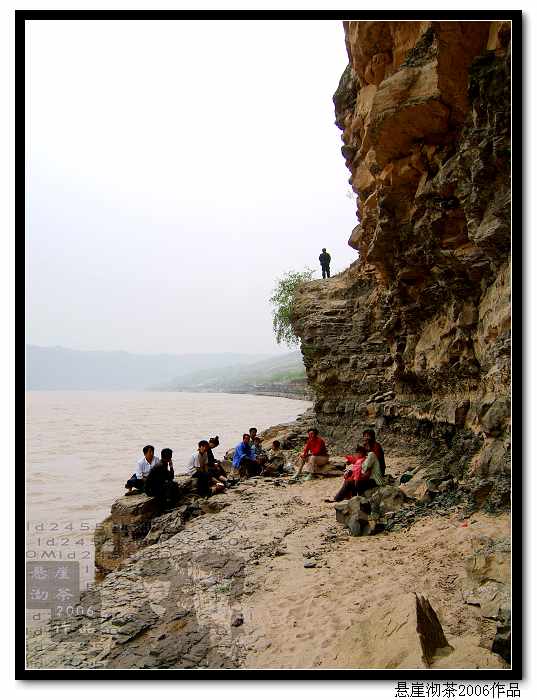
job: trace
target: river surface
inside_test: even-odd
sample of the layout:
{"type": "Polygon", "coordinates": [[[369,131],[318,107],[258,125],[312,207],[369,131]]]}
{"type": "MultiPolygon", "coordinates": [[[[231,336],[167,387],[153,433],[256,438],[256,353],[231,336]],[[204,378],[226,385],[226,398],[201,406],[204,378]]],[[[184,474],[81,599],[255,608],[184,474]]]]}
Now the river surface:
{"type": "Polygon", "coordinates": [[[27,561],[80,561],[80,583],[93,581],[93,528],[108,515],[112,502],[125,493],[124,483],[134,472],[144,444],[154,444],[158,456],[163,446],[172,448],[175,473],[184,472],[187,461],[197,449],[197,441],[218,435],[221,445],[214,451],[217,458],[240,441],[243,433],[253,425],[260,431],[272,425],[291,421],[311,406],[311,402],[275,397],[213,393],[60,391],[27,391],[26,495],[27,561]]]}

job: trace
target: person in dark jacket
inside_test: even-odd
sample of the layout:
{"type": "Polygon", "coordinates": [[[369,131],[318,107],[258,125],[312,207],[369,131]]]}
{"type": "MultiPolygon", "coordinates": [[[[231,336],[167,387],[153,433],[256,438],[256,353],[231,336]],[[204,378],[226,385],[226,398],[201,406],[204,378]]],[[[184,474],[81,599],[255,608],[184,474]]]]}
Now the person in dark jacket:
{"type": "Polygon", "coordinates": [[[179,495],[179,489],[178,485],[174,480],[174,471],[172,461],[172,450],[168,448],[164,448],[161,452],[161,459],[150,471],[145,481],[145,493],[150,496],[155,497],[161,508],[170,508],[178,501],[179,495]]]}
{"type": "Polygon", "coordinates": [[[319,257],[319,260],[321,265],[322,275],[323,279],[330,278],[330,264],[331,258],[330,254],[326,250],[326,248],[322,248],[322,251],[319,257]]]}
{"type": "Polygon", "coordinates": [[[230,486],[232,482],[228,478],[228,476],[220,461],[215,458],[212,450],[219,445],[219,437],[216,436],[208,439],[209,447],[207,450],[207,465],[209,474],[217,481],[221,482],[226,487],[230,486]]]}

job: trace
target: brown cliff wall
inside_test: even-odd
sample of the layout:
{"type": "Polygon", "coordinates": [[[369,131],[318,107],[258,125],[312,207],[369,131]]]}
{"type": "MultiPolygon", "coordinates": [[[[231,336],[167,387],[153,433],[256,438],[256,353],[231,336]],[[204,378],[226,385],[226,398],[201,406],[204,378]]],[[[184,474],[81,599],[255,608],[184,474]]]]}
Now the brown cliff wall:
{"type": "Polygon", "coordinates": [[[348,243],[359,252],[359,260],[337,277],[304,285],[296,298],[294,326],[300,338],[319,427],[334,442],[350,448],[366,425],[378,428],[385,443],[401,438],[427,452],[436,471],[449,471],[464,483],[470,483],[479,503],[508,503],[510,466],[510,24],[506,22],[344,22],[349,62],[334,96],[337,125],[342,129],[343,153],[357,200],[357,224],[348,243]]]}

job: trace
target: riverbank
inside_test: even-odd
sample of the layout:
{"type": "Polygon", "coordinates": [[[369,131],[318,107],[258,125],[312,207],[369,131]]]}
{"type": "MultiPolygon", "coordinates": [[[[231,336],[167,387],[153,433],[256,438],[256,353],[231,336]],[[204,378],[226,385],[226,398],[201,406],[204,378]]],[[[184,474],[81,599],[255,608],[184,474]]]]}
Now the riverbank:
{"type": "MultiPolygon", "coordinates": [[[[174,535],[172,529],[128,558],[85,598],[84,605],[98,612],[94,617],[82,615],[52,637],[30,640],[28,662],[32,668],[112,669],[134,668],[424,668],[416,626],[415,592],[426,596],[437,613],[450,647],[433,659],[432,668],[507,668],[506,661],[490,650],[497,631],[497,615],[492,598],[500,599],[509,585],[509,514],[469,513],[467,503],[454,499],[450,506],[440,500],[420,516],[417,507],[391,528],[370,537],[353,537],[345,526],[336,522],[334,505],[324,502],[338,487],[340,478],[326,478],[294,485],[285,478],[249,480],[229,492],[207,500],[204,513],[182,522],[174,535]],[[490,591],[503,576],[503,590],[490,591]]],[[[387,454],[388,471],[395,479],[407,469],[423,466],[413,452],[402,447],[387,454]]],[[[303,426],[278,426],[271,433],[286,431],[291,440],[300,438],[303,426]]]]}

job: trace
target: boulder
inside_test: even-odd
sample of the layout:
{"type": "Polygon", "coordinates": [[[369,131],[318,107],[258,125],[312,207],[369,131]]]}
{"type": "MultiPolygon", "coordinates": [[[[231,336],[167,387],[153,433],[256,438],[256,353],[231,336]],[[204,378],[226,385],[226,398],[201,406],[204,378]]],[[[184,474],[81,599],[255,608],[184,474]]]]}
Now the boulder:
{"type": "Polygon", "coordinates": [[[161,515],[156,499],[140,492],[120,497],[112,504],[110,516],[97,526],[94,534],[95,556],[95,566],[98,574],[103,575],[119,567],[123,561],[144,546],[158,541],[161,536],[165,539],[182,529],[184,515],[180,511],[180,507],[184,500],[191,500],[194,481],[189,475],[177,475],[174,480],[178,485],[179,502],[178,508],[167,514],[161,515]]]}
{"type": "Polygon", "coordinates": [[[158,512],[158,507],[155,499],[143,493],[120,497],[112,504],[111,511],[111,516],[114,522],[123,525],[134,525],[145,521],[149,519],[158,512]]]}
{"type": "Polygon", "coordinates": [[[432,664],[435,656],[439,650],[453,649],[448,643],[437,615],[427,598],[416,594],[416,629],[422,650],[422,657],[428,667],[432,664]]]}
{"type": "Polygon", "coordinates": [[[511,412],[510,401],[508,398],[499,398],[494,400],[480,419],[481,424],[487,436],[496,436],[501,434],[507,421],[510,417],[510,410],[511,412]]]}
{"type": "Polygon", "coordinates": [[[400,487],[390,485],[368,490],[361,496],[357,496],[348,500],[335,504],[336,516],[337,521],[347,526],[354,536],[370,535],[383,530],[386,524],[386,514],[395,512],[401,508],[408,499],[400,487]]]}
{"type": "Polygon", "coordinates": [[[377,512],[383,516],[388,512],[394,512],[400,509],[409,499],[402,488],[394,485],[388,485],[367,492],[373,511],[377,512]]]}
{"type": "Polygon", "coordinates": [[[472,553],[466,558],[465,563],[466,578],[463,585],[463,598],[469,604],[478,607],[481,615],[488,619],[505,622],[505,611],[510,611],[510,541],[503,539],[497,540],[484,536],[472,538],[472,553]]]}
{"type": "Polygon", "coordinates": [[[144,544],[153,544],[159,541],[163,541],[167,539],[183,529],[185,520],[183,507],[158,517],[154,518],[151,523],[151,528],[144,539],[144,544]]]}
{"type": "MultiPolygon", "coordinates": [[[[345,459],[342,457],[331,457],[329,462],[325,465],[316,467],[315,475],[325,477],[341,477],[344,469],[347,465],[345,459]]],[[[304,471],[307,471],[307,467],[306,465],[304,471]]]]}
{"type": "Polygon", "coordinates": [[[499,655],[509,664],[511,663],[511,610],[500,610],[500,612],[495,636],[492,644],[491,651],[499,655]]]}
{"type": "Polygon", "coordinates": [[[408,473],[404,482],[400,485],[400,489],[407,498],[415,500],[422,503],[430,502],[437,494],[446,492],[454,488],[454,482],[451,476],[447,474],[438,474],[437,470],[427,467],[423,467],[412,473],[408,473]]]}
{"type": "Polygon", "coordinates": [[[379,525],[379,530],[385,522],[380,516],[376,517],[372,515],[371,505],[368,499],[364,497],[357,496],[348,500],[335,504],[336,518],[337,522],[344,524],[354,536],[363,536],[373,534],[379,525]]]}
{"type": "Polygon", "coordinates": [[[342,470],[343,472],[348,465],[344,456],[331,456],[328,466],[330,466],[331,470],[339,470],[341,475],[342,470]]]}

